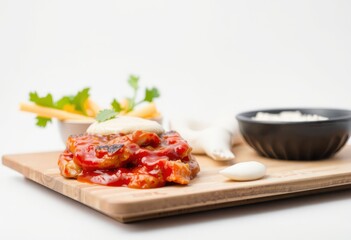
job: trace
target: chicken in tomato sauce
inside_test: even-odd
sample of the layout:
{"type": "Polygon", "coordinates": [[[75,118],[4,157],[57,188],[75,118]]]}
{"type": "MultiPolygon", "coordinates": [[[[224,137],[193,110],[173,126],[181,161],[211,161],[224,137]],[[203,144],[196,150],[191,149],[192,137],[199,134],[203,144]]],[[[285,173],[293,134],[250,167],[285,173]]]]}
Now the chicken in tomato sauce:
{"type": "Polygon", "coordinates": [[[196,177],[200,169],[199,165],[191,153],[191,148],[186,141],[176,131],[165,132],[159,134],[142,130],[137,130],[127,134],[122,133],[103,135],[86,133],[81,135],[73,135],[68,138],[65,151],[59,157],[58,163],[61,175],[67,178],[73,178],[79,181],[110,186],[124,186],[143,189],[162,187],[168,184],[174,183],[184,185],[189,184],[192,179],[196,177]]]}

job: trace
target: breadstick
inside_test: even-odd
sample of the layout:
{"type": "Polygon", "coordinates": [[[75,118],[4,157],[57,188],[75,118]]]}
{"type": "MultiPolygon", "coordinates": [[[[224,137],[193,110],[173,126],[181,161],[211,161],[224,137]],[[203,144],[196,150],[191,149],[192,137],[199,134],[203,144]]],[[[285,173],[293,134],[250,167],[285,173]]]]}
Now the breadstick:
{"type": "Polygon", "coordinates": [[[145,118],[147,118],[154,115],[158,112],[156,107],[154,103],[153,102],[141,107],[140,107],[132,111],[125,114],[125,115],[130,116],[145,118]]]}
{"type": "Polygon", "coordinates": [[[89,98],[88,98],[85,103],[86,111],[88,115],[88,116],[93,117],[95,117],[98,113],[100,111],[100,107],[93,101],[89,98]]]}
{"type": "Polygon", "coordinates": [[[158,112],[153,113],[155,114],[149,115],[143,118],[149,119],[160,118],[161,116],[162,115],[158,112]]]}
{"type": "Polygon", "coordinates": [[[76,119],[79,120],[89,120],[94,121],[94,119],[93,118],[78,114],[66,112],[66,111],[40,106],[35,104],[21,103],[20,106],[20,110],[34,113],[38,115],[39,116],[49,118],[56,118],[60,120],[76,119]]]}

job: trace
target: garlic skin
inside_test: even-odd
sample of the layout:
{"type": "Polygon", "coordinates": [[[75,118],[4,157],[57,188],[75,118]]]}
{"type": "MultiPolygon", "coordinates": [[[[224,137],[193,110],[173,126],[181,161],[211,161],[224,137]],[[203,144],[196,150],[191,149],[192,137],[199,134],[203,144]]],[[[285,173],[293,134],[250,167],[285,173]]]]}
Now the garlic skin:
{"type": "Polygon", "coordinates": [[[235,156],[231,150],[233,137],[236,127],[236,122],[234,118],[226,118],[227,121],[224,121],[223,118],[211,123],[207,123],[203,121],[191,119],[172,119],[170,122],[170,128],[180,133],[183,138],[186,139],[193,150],[192,152],[196,154],[206,154],[214,160],[223,161],[233,160],[235,156]]]}
{"type": "Polygon", "coordinates": [[[259,162],[255,161],[250,161],[246,162],[242,162],[235,164],[220,171],[219,173],[224,176],[232,180],[241,181],[250,181],[259,179],[265,176],[266,172],[266,168],[265,165],[259,162]]]}

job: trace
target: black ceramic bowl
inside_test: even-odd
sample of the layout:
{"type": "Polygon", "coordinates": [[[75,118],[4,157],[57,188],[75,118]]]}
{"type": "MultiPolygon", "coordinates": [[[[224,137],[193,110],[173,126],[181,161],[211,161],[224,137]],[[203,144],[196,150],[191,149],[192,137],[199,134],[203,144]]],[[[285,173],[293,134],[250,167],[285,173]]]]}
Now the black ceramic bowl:
{"type": "Polygon", "coordinates": [[[240,131],[246,142],[260,154],[264,156],[277,159],[300,160],[311,160],[324,159],[333,155],[343,147],[349,138],[351,130],[351,110],[312,108],[291,108],[289,109],[267,109],[240,113],[236,117],[238,121],[240,131]],[[259,112],[264,112],[277,114],[283,111],[299,111],[303,114],[315,114],[329,118],[327,120],[320,121],[290,122],[261,121],[252,119],[259,112]]]}

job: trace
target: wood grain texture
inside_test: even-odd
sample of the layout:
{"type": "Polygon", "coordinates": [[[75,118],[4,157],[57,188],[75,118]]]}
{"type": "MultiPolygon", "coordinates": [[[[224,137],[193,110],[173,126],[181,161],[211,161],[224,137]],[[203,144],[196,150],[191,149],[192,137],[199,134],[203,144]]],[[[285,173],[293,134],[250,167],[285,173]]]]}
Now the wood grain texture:
{"type": "Polygon", "coordinates": [[[101,212],[121,222],[129,222],[146,219],[213,209],[258,202],[338,189],[351,187],[351,146],[347,146],[332,159],[313,161],[293,161],[269,159],[258,156],[252,149],[245,145],[241,145],[234,148],[236,159],[232,162],[216,162],[204,156],[196,156],[201,168],[199,175],[187,186],[174,185],[161,188],[144,190],[121,187],[107,187],[79,182],[75,180],[63,178],[59,173],[57,162],[59,152],[36,153],[12,155],[7,155],[2,158],[3,164],[17,171],[32,180],[101,212]],[[250,161],[251,160],[259,161],[267,166],[267,175],[262,179],[254,181],[244,182],[229,181],[217,172],[222,169],[236,162],[250,161]]]}

